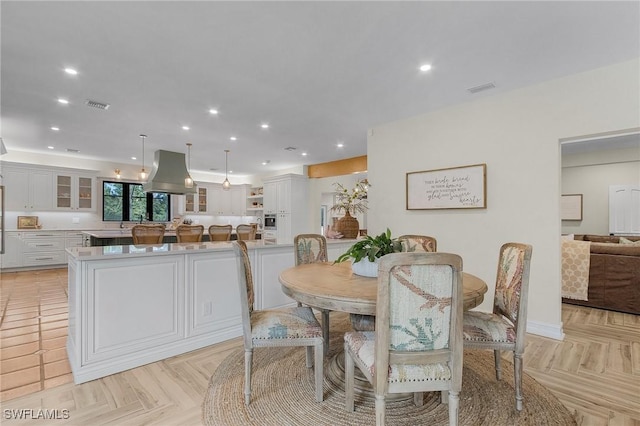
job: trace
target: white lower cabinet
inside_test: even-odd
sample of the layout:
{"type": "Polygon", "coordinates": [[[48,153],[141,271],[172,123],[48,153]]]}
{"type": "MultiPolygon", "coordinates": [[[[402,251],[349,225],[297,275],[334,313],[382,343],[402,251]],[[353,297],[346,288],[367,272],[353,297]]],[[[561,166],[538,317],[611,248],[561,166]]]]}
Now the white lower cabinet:
{"type": "MultiPolygon", "coordinates": [[[[72,250],[68,266],[69,318],[67,352],[76,384],[92,380],[234,338],[242,335],[241,311],[236,260],[232,247],[214,250],[182,249],[176,252],[161,253],[147,252],[117,255],[103,254],[88,256],[92,248],[72,250]]],[[[279,280],[281,271],[294,265],[293,245],[261,245],[248,248],[254,281],[255,309],[268,309],[294,305],[295,301],[284,295],[279,280]]],[[[344,252],[350,243],[341,243],[339,251],[344,252]]]]}

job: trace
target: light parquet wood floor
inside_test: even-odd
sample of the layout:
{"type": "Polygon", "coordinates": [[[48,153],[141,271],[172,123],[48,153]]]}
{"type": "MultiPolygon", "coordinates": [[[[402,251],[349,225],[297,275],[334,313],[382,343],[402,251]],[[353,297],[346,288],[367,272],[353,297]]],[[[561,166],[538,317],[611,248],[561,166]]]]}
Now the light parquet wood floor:
{"type": "MultiPolygon", "coordinates": [[[[79,385],[69,383],[2,402],[1,425],[25,424],[124,425],[201,425],[201,405],[210,377],[222,360],[232,351],[243,346],[240,338],[79,385]],[[53,413],[68,418],[55,420],[17,420],[9,418],[27,410],[33,410],[32,415],[37,415],[39,410],[57,410],[53,413]]],[[[563,304],[563,315],[565,338],[562,342],[528,334],[525,358],[525,371],[547,387],[574,413],[580,425],[640,426],[640,316],[629,315],[563,304]]],[[[336,320],[342,320],[339,313],[333,313],[336,320]]]]}

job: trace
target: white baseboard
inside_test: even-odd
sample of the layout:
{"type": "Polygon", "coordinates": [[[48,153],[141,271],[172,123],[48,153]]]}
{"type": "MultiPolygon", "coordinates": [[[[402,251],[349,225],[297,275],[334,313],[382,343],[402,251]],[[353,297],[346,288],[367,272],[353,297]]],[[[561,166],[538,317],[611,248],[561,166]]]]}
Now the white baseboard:
{"type": "Polygon", "coordinates": [[[551,338],[557,340],[564,340],[564,334],[562,326],[562,323],[558,324],[553,324],[528,320],[526,329],[527,333],[539,335],[545,337],[551,338]]]}

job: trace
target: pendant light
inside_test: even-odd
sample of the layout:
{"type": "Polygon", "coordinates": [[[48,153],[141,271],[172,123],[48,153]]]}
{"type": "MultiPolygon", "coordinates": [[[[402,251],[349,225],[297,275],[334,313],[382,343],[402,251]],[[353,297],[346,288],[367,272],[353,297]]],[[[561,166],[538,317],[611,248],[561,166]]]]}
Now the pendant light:
{"type": "Polygon", "coordinates": [[[140,135],[140,136],[142,140],[142,168],[140,172],[139,173],[139,180],[142,181],[146,181],[148,176],[148,175],[144,167],[144,147],[145,139],[147,136],[143,134],[140,135]]]}
{"type": "Polygon", "coordinates": [[[225,179],[222,185],[223,190],[229,190],[231,186],[231,185],[228,179],[228,156],[229,150],[225,150],[225,179]]]}
{"type": "Polygon", "coordinates": [[[194,183],[193,180],[190,175],[190,155],[192,143],[186,143],[187,147],[188,147],[187,168],[187,175],[185,178],[185,187],[188,188],[193,188],[194,183]]]}

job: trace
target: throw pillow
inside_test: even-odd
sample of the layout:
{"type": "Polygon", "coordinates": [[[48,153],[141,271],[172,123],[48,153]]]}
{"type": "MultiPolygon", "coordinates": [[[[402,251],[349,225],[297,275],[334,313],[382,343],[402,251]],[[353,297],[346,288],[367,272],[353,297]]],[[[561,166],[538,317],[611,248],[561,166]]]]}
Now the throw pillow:
{"type": "Polygon", "coordinates": [[[570,241],[575,239],[574,236],[575,238],[574,234],[566,234],[568,235],[563,235],[561,236],[561,240],[568,240],[570,241]]]}
{"type": "Polygon", "coordinates": [[[636,241],[633,241],[628,239],[624,237],[620,237],[619,239],[619,243],[621,244],[630,245],[639,245],[640,247],[640,240],[636,241]]]}

